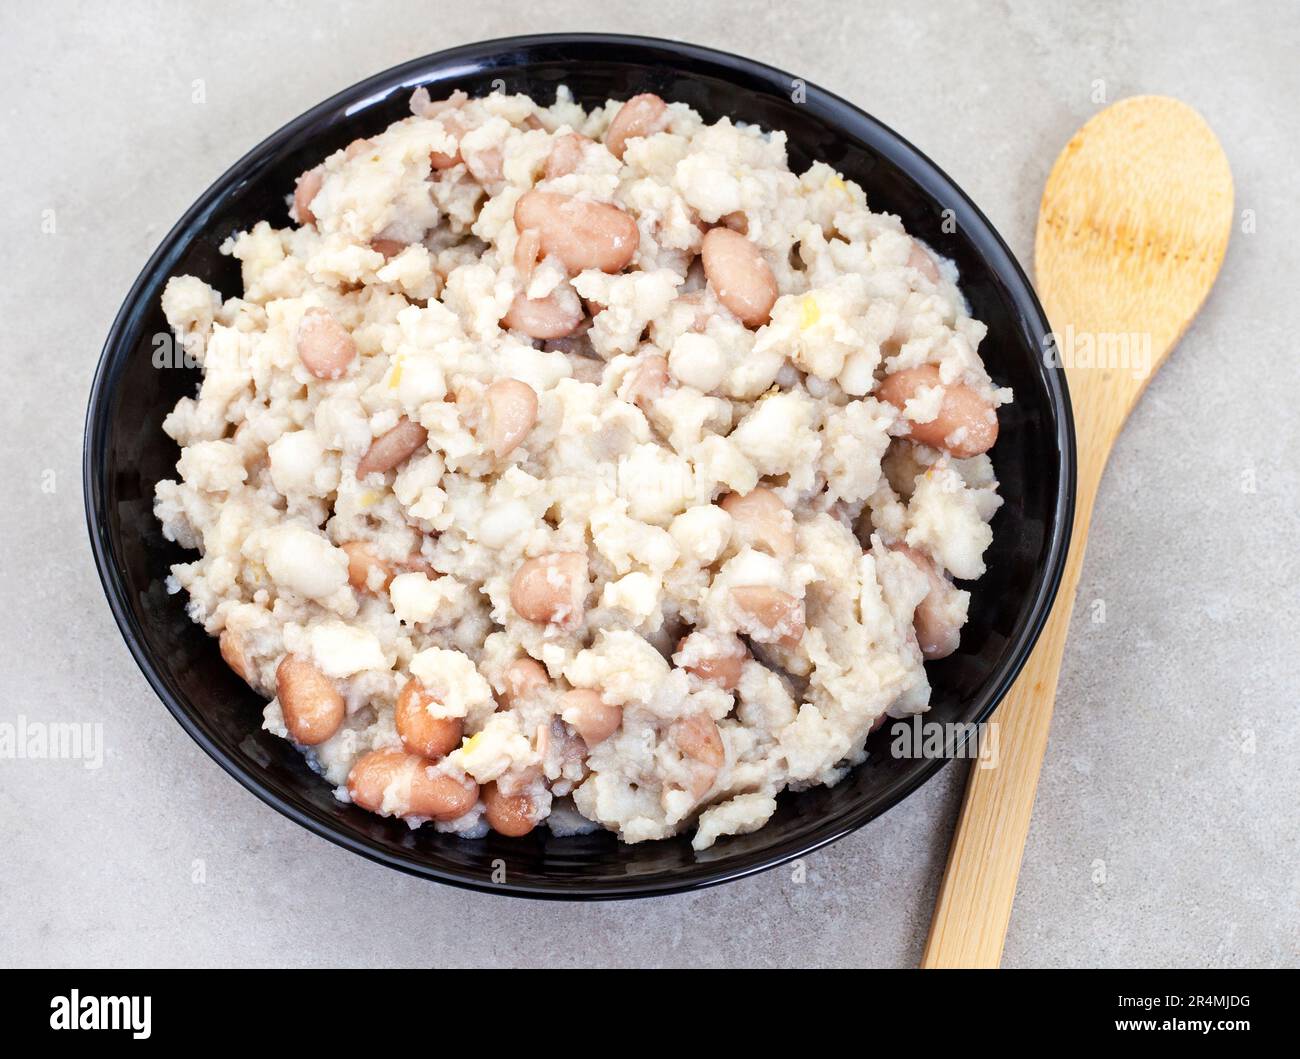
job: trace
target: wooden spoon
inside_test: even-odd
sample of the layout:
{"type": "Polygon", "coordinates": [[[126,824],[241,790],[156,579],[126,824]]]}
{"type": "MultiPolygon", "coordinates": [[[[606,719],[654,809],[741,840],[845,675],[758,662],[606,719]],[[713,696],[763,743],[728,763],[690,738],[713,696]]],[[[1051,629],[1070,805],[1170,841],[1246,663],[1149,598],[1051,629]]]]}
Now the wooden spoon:
{"type": "Polygon", "coordinates": [[[996,768],[972,770],[922,961],[924,967],[989,967],[999,965],[1048,733],[1061,660],[1083,560],[1094,500],[1109,451],[1146,385],[1203,304],[1223,261],[1233,219],[1233,184],[1228,162],[1214,133],[1192,108],[1170,97],[1144,96],[1126,99],[1093,116],[1066,145],[1051,171],[1040,207],[1035,249],[1038,292],[1057,338],[1073,404],[1079,460],[1073,536],[1056,603],[1029,661],[997,712],[1000,757],[996,768]]]}

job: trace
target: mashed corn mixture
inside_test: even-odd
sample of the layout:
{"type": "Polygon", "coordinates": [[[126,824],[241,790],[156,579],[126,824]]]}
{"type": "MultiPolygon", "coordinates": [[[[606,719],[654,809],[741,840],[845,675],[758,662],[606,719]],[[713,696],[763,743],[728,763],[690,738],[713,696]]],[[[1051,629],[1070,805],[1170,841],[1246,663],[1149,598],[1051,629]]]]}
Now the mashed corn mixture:
{"type": "Polygon", "coordinates": [[[980,578],[999,496],[988,449],[1010,392],[993,386],[977,351],[986,329],[969,315],[952,267],[907,235],[897,218],[871,211],[860,188],[819,162],[799,176],[788,169],[783,133],[704,120],[688,107],[645,95],[586,111],[564,92],[547,108],[522,95],[434,101],[418,90],[409,117],[332,155],[300,178],[285,214],[230,237],[222,250],[241,261],[244,294],[226,299],[194,276],[173,277],[162,299],[168,321],[202,360],[203,385],[169,414],[164,429],[181,447],[177,480],[158,483],[155,509],[167,536],[200,555],[173,568],[172,583],[236,672],[268,699],[264,727],[295,742],[341,799],[444,832],[524,834],[543,822],[560,834],[605,827],[631,843],[693,829],[696,849],[764,824],[781,789],[835,783],[859,760],[873,726],[927,709],[926,660],[955,650],[969,597],[951,581],[980,578]]]}

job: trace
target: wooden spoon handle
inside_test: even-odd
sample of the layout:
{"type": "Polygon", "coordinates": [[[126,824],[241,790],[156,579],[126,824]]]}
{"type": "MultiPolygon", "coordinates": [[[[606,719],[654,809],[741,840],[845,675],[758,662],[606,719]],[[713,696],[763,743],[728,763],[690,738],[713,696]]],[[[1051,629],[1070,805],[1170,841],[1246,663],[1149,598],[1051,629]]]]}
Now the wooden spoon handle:
{"type": "Polygon", "coordinates": [[[1091,513],[1106,453],[1081,453],[1072,540],[1054,607],[1027,664],[991,719],[998,725],[996,765],[990,768],[973,765],[921,963],[923,968],[997,967],[1000,962],[1041,767],[1044,758],[1060,668],[1084,556],[1091,513]]]}

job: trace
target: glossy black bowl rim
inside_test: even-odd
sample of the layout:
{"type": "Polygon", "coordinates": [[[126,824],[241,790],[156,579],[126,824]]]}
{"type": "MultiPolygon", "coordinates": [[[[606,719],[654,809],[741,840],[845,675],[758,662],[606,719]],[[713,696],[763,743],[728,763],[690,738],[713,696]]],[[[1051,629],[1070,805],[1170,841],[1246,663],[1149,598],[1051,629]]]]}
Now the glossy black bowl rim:
{"type": "MultiPolygon", "coordinates": [[[[622,50],[652,48],[728,81],[741,74],[787,93],[795,77],[774,67],[719,50],[661,38],[606,33],[557,33],[516,36],[472,43],[414,59],[352,85],[300,115],[255,146],[204,191],[166,235],[135,280],[111,326],[90,389],[84,437],[83,486],[88,531],[97,569],[114,617],[137,666],[177,722],[205,752],[252,794],[307,830],[361,856],[409,874],[480,892],[556,900],[622,899],[696,890],[749,876],[813,852],[849,834],[898,803],[933,777],[952,755],[925,760],[870,805],[825,821],[818,830],[733,859],[701,864],[675,879],[621,886],[610,883],[543,885],[532,883],[491,883],[425,862],[416,855],[400,855],[359,834],[317,820],[268,789],[250,769],[207,737],[190,718],[190,708],[170,693],[157,674],[143,632],[130,613],[123,582],[105,528],[104,452],[109,422],[106,399],[124,337],[138,316],[149,309],[141,294],[166,276],[220,203],[287,140],[338,109],[399,89],[424,84],[435,70],[461,64],[476,65],[518,48],[580,43],[622,50]]],[[[962,228],[991,272],[999,277],[1018,316],[1043,335],[1051,328],[1023,269],[982,212],[936,164],[895,132],[853,104],[800,78],[807,101],[872,145],[871,149],[922,183],[929,195],[938,186],[948,202],[961,203],[968,214],[962,228]]],[[[1076,453],[1071,406],[1063,372],[1058,368],[1045,374],[1061,462],[1060,480],[1053,506],[1046,576],[1040,580],[1010,658],[981,690],[979,707],[967,720],[984,721],[1002,700],[1026,661],[1046,621],[1060,583],[1071,532],[1075,499],[1076,453]]]]}

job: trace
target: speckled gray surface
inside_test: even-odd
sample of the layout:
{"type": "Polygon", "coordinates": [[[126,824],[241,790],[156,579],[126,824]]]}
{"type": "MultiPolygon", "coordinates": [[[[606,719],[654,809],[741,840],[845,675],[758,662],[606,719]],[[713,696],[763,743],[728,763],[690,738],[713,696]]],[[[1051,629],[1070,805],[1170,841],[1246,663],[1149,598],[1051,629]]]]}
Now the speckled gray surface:
{"type": "Polygon", "coordinates": [[[122,646],[92,568],[83,523],[79,468],[83,404],[102,338],[125,290],[158,239],[205,186],[248,147],[321,98],[385,66],[465,41],[534,30],[599,29],[679,36],[761,58],[830,88],[892,124],[954,175],[1028,263],[1039,192],[1056,151],[1105,98],[1155,91],[1180,96],[1204,112],[1228,151],[1243,217],[1212,299],[1131,420],[1102,488],[1004,963],[1008,965],[1296,965],[1300,958],[1298,535],[1300,358],[1295,349],[1300,152],[1290,133],[1300,82],[1294,51],[1300,16],[1294,5],[964,4],[781,3],[425,4],[73,4],[62,1],[0,8],[7,279],[0,291],[5,356],[0,721],[102,722],[104,764],[0,759],[0,961],[22,965],[913,965],[918,959],[965,777],[960,765],[854,836],[807,859],[802,883],[789,868],[697,895],[590,907],[511,901],[424,884],[363,861],[305,833],[241,790],[167,718],[122,646]]]}

